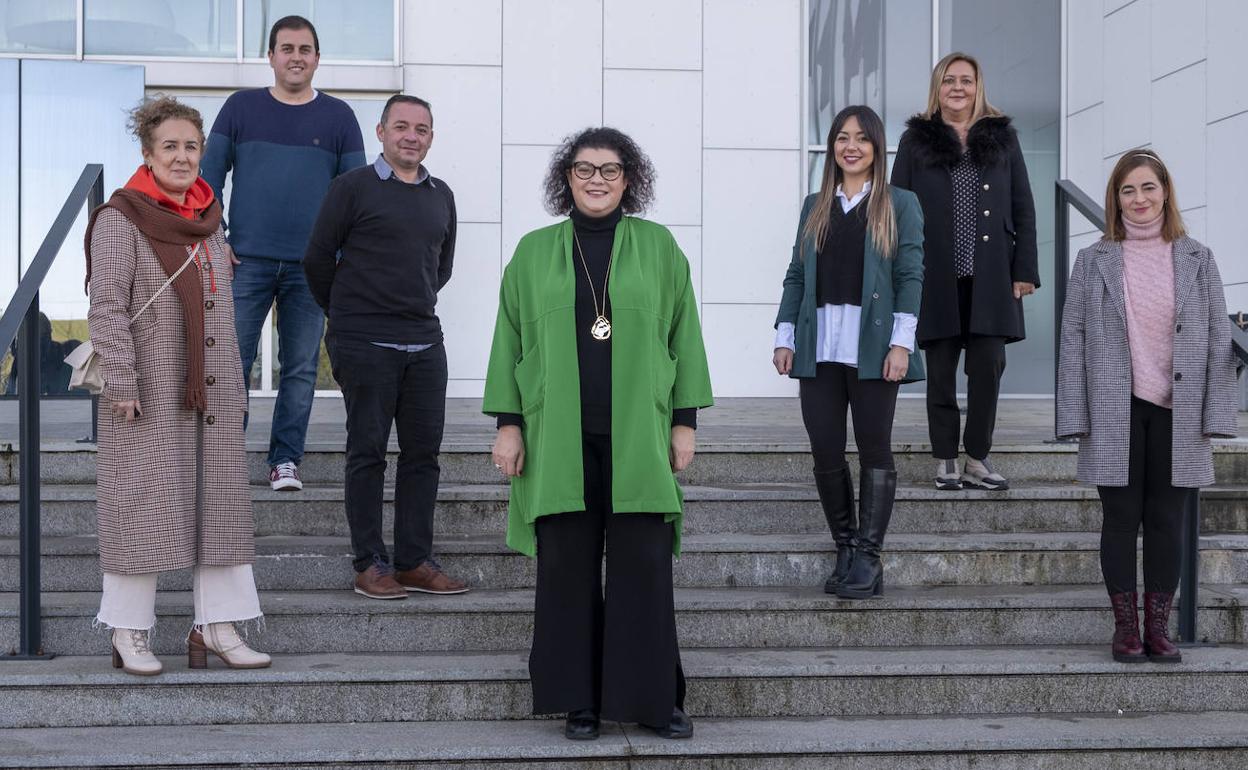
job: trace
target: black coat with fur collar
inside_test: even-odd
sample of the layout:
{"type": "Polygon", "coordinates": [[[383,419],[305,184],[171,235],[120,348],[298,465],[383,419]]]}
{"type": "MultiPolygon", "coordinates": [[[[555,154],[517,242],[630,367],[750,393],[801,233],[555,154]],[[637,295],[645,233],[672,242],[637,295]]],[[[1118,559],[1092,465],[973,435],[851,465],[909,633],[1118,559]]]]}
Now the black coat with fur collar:
{"type": "MultiPolygon", "coordinates": [[[[1023,156],[1009,117],[982,117],[968,132],[967,149],[980,171],[980,195],[974,211],[977,223],[973,301],[969,328],[972,334],[1006,337],[1007,343],[1025,339],[1023,303],[1013,297],[1013,282],[1029,282],[1039,286],[1035,209],[1023,156]]],[[[891,184],[915,192],[922,206],[925,222],[925,275],[917,335],[918,344],[962,335],[954,257],[954,214],[951,170],[963,150],[954,130],[937,115],[931,118],[916,115],[909,120],[893,163],[891,184]]]]}

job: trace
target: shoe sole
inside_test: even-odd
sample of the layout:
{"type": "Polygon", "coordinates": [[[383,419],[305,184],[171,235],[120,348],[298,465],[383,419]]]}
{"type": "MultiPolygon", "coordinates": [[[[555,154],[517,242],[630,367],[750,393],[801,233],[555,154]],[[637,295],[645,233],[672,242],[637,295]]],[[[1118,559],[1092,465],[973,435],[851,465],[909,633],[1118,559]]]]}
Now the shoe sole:
{"type": "Polygon", "coordinates": [[[466,593],[470,591],[470,587],[466,587],[459,589],[439,591],[430,589],[407,586],[403,586],[406,591],[411,592],[417,592],[436,595],[454,595],[466,593]]]}
{"type": "Polygon", "coordinates": [[[1009,487],[1008,481],[999,485],[989,482],[985,483],[980,481],[964,478],[962,484],[979,490],[988,491],[1007,491],[1009,487]]]}
{"type": "Polygon", "coordinates": [[[288,480],[283,481],[271,482],[271,489],[274,491],[301,491],[303,487],[302,483],[300,481],[288,480]]]}
{"type": "Polygon", "coordinates": [[[1115,653],[1113,656],[1114,661],[1122,663],[1142,663],[1147,661],[1148,659],[1146,655],[1141,654],[1137,656],[1133,655],[1127,655],[1115,653]]]}
{"type": "Polygon", "coordinates": [[[407,598],[407,594],[382,595],[370,593],[356,587],[353,592],[371,599],[382,600],[401,600],[407,598]]]}
{"type": "Polygon", "coordinates": [[[950,481],[938,479],[935,479],[935,485],[937,490],[946,491],[960,491],[963,487],[961,480],[950,481]]]}
{"type": "Polygon", "coordinates": [[[596,740],[600,737],[598,733],[595,733],[591,735],[576,735],[570,734],[565,731],[565,738],[569,740],[578,741],[589,741],[596,740]]]}

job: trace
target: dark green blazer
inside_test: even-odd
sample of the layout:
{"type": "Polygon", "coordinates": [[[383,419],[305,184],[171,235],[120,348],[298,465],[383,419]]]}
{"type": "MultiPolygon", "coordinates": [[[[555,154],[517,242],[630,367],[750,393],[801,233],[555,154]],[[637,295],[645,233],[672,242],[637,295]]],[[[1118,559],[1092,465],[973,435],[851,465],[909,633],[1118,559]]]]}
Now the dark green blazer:
{"type": "MultiPolygon", "coordinates": [[[[876,248],[868,232],[865,245],[858,360],[859,379],[882,379],[883,363],[890,345],[894,312],[902,312],[918,315],[922,291],[923,268],[923,215],[916,196],[911,192],[890,186],[897,226],[898,243],[894,256],[885,259],[876,248]]],[[[790,264],[783,282],[783,292],[775,325],[788,321],[795,325],[795,348],[791,378],[815,377],[817,340],[816,301],[817,254],[813,238],[802,239],[802,230],[818,195],[810,194],[804,201],[790,264]]],[[[925,379],[922,358],[916,351],[911,353],[907,374],[902,382],[913,382],[925,379]]]]}

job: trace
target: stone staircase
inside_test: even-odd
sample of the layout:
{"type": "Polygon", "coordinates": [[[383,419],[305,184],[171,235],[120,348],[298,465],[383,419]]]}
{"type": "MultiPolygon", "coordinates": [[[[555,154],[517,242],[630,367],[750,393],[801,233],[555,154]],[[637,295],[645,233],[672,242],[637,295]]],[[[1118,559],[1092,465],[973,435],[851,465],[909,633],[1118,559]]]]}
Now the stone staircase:
{"type": "MultiPolygon", "coordinates": [[[[1218,646],[1186,648],[1182,665],[1116,665],[1107,654],[1111,620],[1097,562],[1099,507],[1094,490],[1072,485],[1075,456],[1072,447],[1018,444],[993,455],[1016,488],[1006,493],[938,493],[924,483],[931,469],[925,446],[898,445],[902,482],[886,550],[886,596],[855,603],[822,594],[831,548],[802,447],[756,441],[705,445],[684,479],[687,502],[685,552],[675,567],[677,618],[696,729],[693,741],[665,742],[631,725],[607,725],[599,742],[573,743],[562,739],[562,722],[531,717],[526,657],[532,620],[532,564],[501,544],[506,495],[480,443],[446,447],[437,519],[438,557],[447,569],[474,582],[474,592],[454,597],[413,596],[404,602],[371,602],[346,590],[351,578],[341,486],[342,452],[329,448],[311,453],[303,465],[304,493],[271,493],[262,483],[261,455],[253,452],[258,554],[256,572],[268,625],[256,645],[276,655],[273,669],[187,671],[183,642],[190,617],[189,573],[162,575],[154,647],[166,659],[166,674],[148,680],[109,668],[106,636],[91,629],[100,583],[94,538],[94,453],[75,444],[44,447],[44,639],[54,661],[0,663],[0,767],[407,768],[411,767],[880,768],[1243,768],[1248,758],[1248,446],[1233,441],[1217,447],[1218,479],[1238,484],[1205,491],[1199,633],[1218,646]]],[[[17,641],[16,455],[0,462],[0,613],[0,646],[17,641]]]]}

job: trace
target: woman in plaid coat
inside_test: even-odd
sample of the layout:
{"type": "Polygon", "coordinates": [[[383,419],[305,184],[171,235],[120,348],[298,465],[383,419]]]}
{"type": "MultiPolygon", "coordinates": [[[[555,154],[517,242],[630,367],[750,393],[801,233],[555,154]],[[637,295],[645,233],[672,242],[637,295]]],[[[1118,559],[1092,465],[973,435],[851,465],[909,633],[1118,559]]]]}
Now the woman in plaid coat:
{"type": "Polygon", "coordinates": [[[1178,583],[1183,512],[1191,495],[1214,481],[1211,437],[1233,437],[1237,429],[1234,362],[1221,279],[1211,250],[1186,235],[1168,170],[1155,152],[1130,151],[1117,162],[1106,191],[1107,232],[1101,241],[1079,252],[1070,280],[1063,318],[1057,399],[1057,435],[1080,438],[1078,480],[1097,485],[1104,512],[1101,540],[1101,564],[1115,619],[1112,653],[1115,660],[1177,662],[1181,655],[1167,635],[1171,602],[1178,583]],[[1144,634],[1141,640],[1137,614],[1136,539],[1143,525],[1144,634]]]}
{"type": "Polygon", "coordinates": [[[90,335],[106,381],[99,423],[97,510],[103,593],[97,621],[112,628],[113,665],[134,674],[153,675],[163,669],[150,650],[158,572],[193,567],[195,624],[187,640],[190,667],[204,667],[208,650],[236,669],[269,666],[269,656],[250,649],[239,637],[233,623],[262,617],[253,575],[254,533],[243,434],[246,399],[234,327],[229,255],[220,225],[221,207],[198,173],[204,138],[200,113],[170,98],[147,101],[132,113],[132,127],[142,146],[144,163],[124,187],[92,214],[86,237],[90,335]]]}

